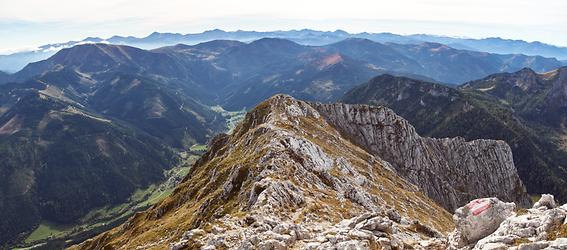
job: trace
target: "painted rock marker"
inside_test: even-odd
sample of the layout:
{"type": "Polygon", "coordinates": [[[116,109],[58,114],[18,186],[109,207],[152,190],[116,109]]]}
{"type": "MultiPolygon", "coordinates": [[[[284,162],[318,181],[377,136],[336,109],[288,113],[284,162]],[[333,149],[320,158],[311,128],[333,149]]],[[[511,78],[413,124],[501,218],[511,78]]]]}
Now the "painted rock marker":
{"type": "Polygon", "coordinates": [[[489,200],[485,199],[477,199],[468,203],[466,206],[472,213],[475,217],[476,216],[482,213],[492,206],[489,200]]]}

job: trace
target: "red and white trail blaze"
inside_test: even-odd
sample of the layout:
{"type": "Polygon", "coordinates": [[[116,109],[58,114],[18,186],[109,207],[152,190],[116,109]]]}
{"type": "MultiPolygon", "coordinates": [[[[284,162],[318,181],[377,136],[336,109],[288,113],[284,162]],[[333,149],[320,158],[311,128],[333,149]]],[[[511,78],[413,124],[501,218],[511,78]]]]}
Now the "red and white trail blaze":
{"type": "Polygon", "coordinates": [[[476,216],[482,213],[491,207],[490,201],[486,199],[477,199],[470,202],[465,206],[470,209],[473,215],[476,216]]]}

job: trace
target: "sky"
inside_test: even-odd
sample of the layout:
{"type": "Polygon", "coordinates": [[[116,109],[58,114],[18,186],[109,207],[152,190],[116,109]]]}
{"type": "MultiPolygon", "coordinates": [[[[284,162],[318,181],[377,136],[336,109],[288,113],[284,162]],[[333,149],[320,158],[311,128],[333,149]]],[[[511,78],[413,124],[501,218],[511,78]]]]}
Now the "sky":
{"type": "Polygon", "coordinates": [[[115,35],[144,37],[153,32],[196,33],[217,28],[229,31],[238,30],[255,30],[260,31],[301,29],[305,28],[330,31],[340,29],[350,32],[389,32],[399,34],[427,34],[474,38],[497,37],[530,41],[538,41],[567,47],[567,0],[386,0],[277,0],[127,0],[0,0],[0,55],[47,44],[94,37],[106,38],[115,35]]]}

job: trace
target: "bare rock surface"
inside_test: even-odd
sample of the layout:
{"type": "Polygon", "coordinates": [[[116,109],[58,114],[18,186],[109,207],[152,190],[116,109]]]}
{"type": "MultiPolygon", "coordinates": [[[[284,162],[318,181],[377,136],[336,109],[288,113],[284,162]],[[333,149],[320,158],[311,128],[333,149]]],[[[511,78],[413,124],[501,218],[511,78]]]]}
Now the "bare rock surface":
{"type": "Polygon", "coordinates": [[[479,209],[478,203],[471,202],[478,211],[483,210],[479,215],[473,216],[475,209],[470,209],[468,205],[458,209],[454,217],[456,225],[455,231],[451,233],[448,242],[451,249],[473,249],[477,250],[488,249],[529,250],[552,249],[567,249],[567,223],[565,219],[567,214],[567,204],[560,207],[552,206],[548,207],[541,204],[556,204],[552,195],[543,195],[541,199],[531,209],[522,209],[512,212],[513,204],[504,203],[494,198],[489,199],[494,204],[491,209],[479,209]],[[469,230],[471,224],[484,225],[475,228],[482,228],[482,230],[469,230]],[[469,213],[465,220],[461,219],[463,213],[469,213]],[[471,237],[473,235],[478,237],[471,237]]]}
{"type": "Polygon", "coordinates": [[[466,205],[456,210],[453,217],[456,227],[455,231],[449,236],[455,244],[455,247],[459,248],[474,243],[483,238],[491,234],[498,229],[502,222],[513,214],[515,207],[515,203],[505,203],[496,198],[482,198],[471,201],[466,205]]]}
{"type": "Polygon", "coordinates": [[[202,249],[228,248],[233,249],[360,249],[401,249],[412,244],[415,249],[443,249],[447,247],[445,239],[440,238],[444,235],[426,226],[417,227],[415,222],[405,224],[391,220],[386,214],[374,213],[365,213],[359,216],[343,220],[336,224],[322,223],[309,226],[299,225],[284,221],[276,217],[263,217],[259,215],[245,220],[255,221],[250,226],[228,217],[222,219],[223,225],[226,229],[221,232],[213,232],[203,235],[199,229],[189,231],[177,242],[170,245],[171,250],[181,249],[190,245],[198,245],[202,249]],[[428,230],[430,238],[420,234],[428,230]]]}
{"type": "Polygon", "coordinates": [[[540,199],[539,201],[534,204],[533,208],[544,208],[552,209],[556,207],[556,204],[553,195],[547,194],[543,194],[540,199]]]}
{"type": "Polygon", "coordinates": [[[449,211],[453,211],[471,200],[481,197],[497,197],[502,200],[514,202],[523,207],[528,207],[531,203],[514,165],[510,147],[504,141],[490,140],[476,140],[468,142],[461,138],[446,138],[442,139],[426,138],[419,136],[412,125],[388,108],[363,105],[335,104],[322,104],[317,103],[312,104],[327,121],[335,127],[345,136],[374,155],[390,163],[396,170],[398,174],[418,186],[430,197],[449,211]]]}

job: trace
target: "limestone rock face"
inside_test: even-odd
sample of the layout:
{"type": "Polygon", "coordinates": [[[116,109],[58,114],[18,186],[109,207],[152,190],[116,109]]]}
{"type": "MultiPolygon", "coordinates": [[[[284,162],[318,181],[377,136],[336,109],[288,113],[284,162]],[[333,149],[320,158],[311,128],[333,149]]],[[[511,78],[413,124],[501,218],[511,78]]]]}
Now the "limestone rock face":
{"type": "Polygon", "coordinates": [[[396,170],[398,174],[418,186],[430,197],[451,212],[471,200],[481,197],[497,197],[505,201],[512,201],[523,207],[527,207],[531,204],[529,198],[515,168],[510,148],[504,141],[490,140],[476,140],[468,142],[461,138],[451,138],[437,139],[420,137],[408,122],[388,108],[363,105],[335,104],[312,104],[327,121],[335,127],[345,136],[374,155],[390,163],[396,170]]]}

